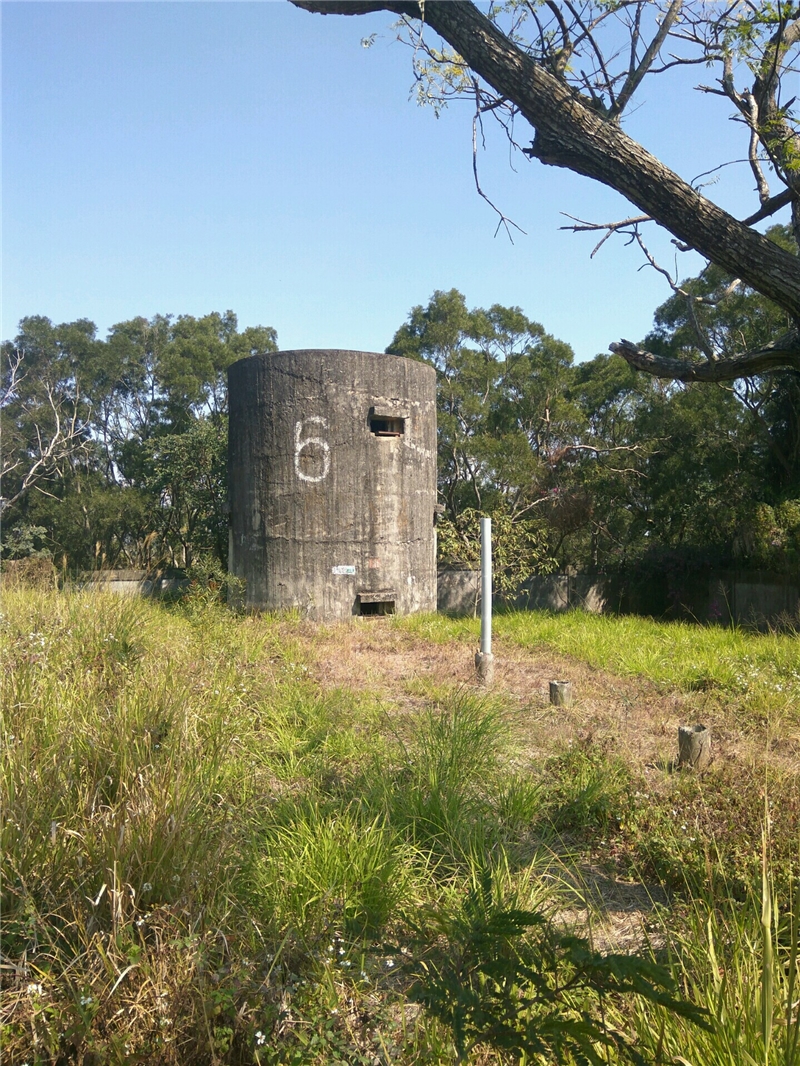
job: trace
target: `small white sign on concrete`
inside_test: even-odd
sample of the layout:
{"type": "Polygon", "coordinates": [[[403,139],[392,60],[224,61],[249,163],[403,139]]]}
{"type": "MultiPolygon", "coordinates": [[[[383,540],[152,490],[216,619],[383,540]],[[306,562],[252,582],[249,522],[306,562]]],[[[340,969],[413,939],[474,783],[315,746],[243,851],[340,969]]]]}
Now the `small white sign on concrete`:
{"type": "Polygon", "coordinates": [[[331,571],[333,575],[356,575],[356,567],[352,565],[338,565],[333,567],[331,571]]]}

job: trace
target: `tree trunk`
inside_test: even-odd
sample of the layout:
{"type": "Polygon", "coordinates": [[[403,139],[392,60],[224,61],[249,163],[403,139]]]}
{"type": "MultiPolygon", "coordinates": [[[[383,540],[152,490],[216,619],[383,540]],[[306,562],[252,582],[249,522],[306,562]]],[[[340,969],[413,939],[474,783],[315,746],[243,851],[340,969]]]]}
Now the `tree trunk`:
{"type": "Polygon", "coordinates": [[[291,0],[297,6],[316,13],[361,14],[382,9],[418,18],[424,10],[424,21],[440,34],[491,87],[516,105],[537,133],[530,154],[544,163],[568,168],[614,188],[689,246],[774,301],[796,319],[800,319],[800,261],[699,194],[692,187],[591,106],[584,97],[540,66],[467,0],[425,0],[425,5],[394,0],[291,0]]]}
{"type": "MultiPolygon", "coordinates": [[[[568,168],[615,189],[685,244],[774,302],[800,324],[800,260],[708,200],[621,130],[615,119],[592,105],[592,101],[546,70],[503,33],[468,0],[290,0],[296,6],[315,13],[352,15],[385,10],[413,18],[420,18],[451,45],[471,69],[503,97],[516,106],[536,132],[533,144],[525,153],[547,164],[568,168]]],[[[780,366],[800,369],[800,337],[795,330],[769,352],[761,351],[737,359],[695,364],[692,360],[665,361],[626,342],[613,348],[636,368],[658,376],[688,380],[730,380],[780,366]]]]}

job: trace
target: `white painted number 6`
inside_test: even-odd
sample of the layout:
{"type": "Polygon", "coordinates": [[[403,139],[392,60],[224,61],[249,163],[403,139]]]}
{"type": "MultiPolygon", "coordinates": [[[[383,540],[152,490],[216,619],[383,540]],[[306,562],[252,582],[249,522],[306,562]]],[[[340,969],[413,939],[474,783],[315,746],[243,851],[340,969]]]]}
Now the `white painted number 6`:
{"type": "Polygon", "coordinates": [[[299,479],[308,482],[322,482],[326,477],[330,468],[330,447],[327,441],[317,436],[303,436],[303,425],[312,423],[324,429],[328,428],[328,420],[320,416],[310,416],[295,423],[295,448],[294,459],[295,471],[299,479]],[[303,449],[311,445],[315,445],[322,449],[323,463],[321,473],[313,475],[303,472],[300,467],[300,459],[303,449]]]}

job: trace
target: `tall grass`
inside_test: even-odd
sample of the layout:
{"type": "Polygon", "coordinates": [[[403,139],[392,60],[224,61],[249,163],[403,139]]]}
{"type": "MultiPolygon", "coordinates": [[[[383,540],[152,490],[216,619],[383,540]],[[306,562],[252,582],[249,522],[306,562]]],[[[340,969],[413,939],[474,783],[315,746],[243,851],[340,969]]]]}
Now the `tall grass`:
{"type": "Polygon", "coordinates": [[[800,1011],[798,1001],[798,907],[800,896],[796,890],[784,897],[774,887],[765,838],[762,860],[761,894],[753,893],[740,905],[701,891],[691,901],[683,927],[665,930],[670,968],[691,1001],[707,1009],[712,1025],[706,1030],[685,1023],[680,1017],[647,1004],[638,1004],[633,1018],[643,1043],[659,1060],[693,1066],[796,1066],[800,1061],[800,1011]]]}
{"type": "Polygon", "coordinates": [[[389,935],[399,944],[418,933],[418,916],[464,883],[474,855],[493,848],[498,860],[521,826],[511,815],[516,787],[502,768],[503,728],[497,711],[473,699],[432,704],[402,741],[370,694],[320,690],[310,679],[292,618],[241,618],[203,595],[171,607],[105,595],[7,592],[2,617],[2,935],[4,1000],[0,1017],[0,1041],[10,1061],[183,1063],[320,1062],[390,1051],[402,1061],[440,1061],[450,1045],[435,1022],[406,1014],[404,984],[396,979],[382,946],[389,935]]]}
{"type": "Polygon", "coordinates": [[[410,743],[403,751],[403,760],[393,779],[388,779],[389,793],[385,799],[393,823],[406,832],[416,846],[431,853],[435,860],[457,866],[490,849],[493,844],[490,800],[499,776],[499,759],[504,738],[504,730],[498,714],[477,701],[462,694],[448,707],[439,707],[424,712],[415,729],[410,743]]]}
{"type": "MultiPolygon", "coordinates": [[[[622,840],[632,824],[634,782],[613,754],[586,747],[552,753],[535,770],[519,760],[501,701],[432,687],[414,720],[382,711],[381,693],[323,689],[313,681],[298,618],[240,617],[202,593],[172,607],[106,595],[6,592],[0,626],[3,677],[0,763],[2,882],[0,1045],[8,1062],[119,1064],[444,1063],[457,1052],[447,1025],[408,1003],[411,967],[444,951],[443,928],[475,892],[477,871],[493,876],[500,908],[558,909],[552,857],[541,842],[563,831],[590,855],[598,838],[622,840]]],[[[755,931],[772,929],[775,1015],[787,995],[780,970],[786,936],[784,903],[755,931]]],[[[419,628],[426,638],[471,635],[471,623],[425,618],[387,623],[419,628]]],[[[508,639],[541,642],[537,619],[501,619],[508,639]]],[[[692,997],[706,994],[684,975],[675,938],[676,969],[692,997]]],[[[665,837],[663,824],[641,822],[641,838],[665,837]]],[[[721,926],[713,945],[721,956],[734,932],[721,926]]],[[[483,1047],[478,1062],[504,1062],[504,1052],[483,1047]]],[[[782,1047],[783,1030],[774,1023],[769,1054],[782,1047]]],[[[710,903],[704,922],[728,920],[710,903]]]]}
{"type": "Polygon", "coordinates": [[[305,810],[298,810],[292,823],[282,827],[269,838],[254,865],[255,890],[279,934],[293,933],[312,949],[333,938],[351,942],[365,935],[379,933],[396,914],[399,906],[410,902],[418,886],[411,856],[381,818],[368,820],[353,806],[333,815],[322,813],[316,805],[308,805],[305,810]]]}

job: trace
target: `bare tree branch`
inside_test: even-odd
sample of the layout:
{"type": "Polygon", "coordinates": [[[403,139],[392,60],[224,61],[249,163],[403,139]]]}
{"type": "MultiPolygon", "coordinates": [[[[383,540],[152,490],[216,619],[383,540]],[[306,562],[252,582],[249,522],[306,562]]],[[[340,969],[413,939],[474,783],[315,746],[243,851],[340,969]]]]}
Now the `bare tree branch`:
{"type": "MultiPolygon", "coordinates": [[[[688,245],[751,285],[800,319],[800,262],[773,242],[743,225],[698,193],[619,128],[577,97],[574,90],[546,71],[467,0],[425,0],[425,19],[499,95],[509,98],[537,131],[529,155],[547,164],[567,167],[616,189],[688,245]]],[[[377,9],[371,0],[334,0],[292,0],[303,9],[328,13],[339,11],[355,14],[377,9]]],[[[404,0],[381,0],[387,9],[409,14],[409,4],[404,0]]]]}
{"type": "Polygon", "coordinates": [[[23,352],[15,348],[8,356],[8,369],[7,373],[4,377],[4,383],[0,392],[0,409],[4,408],[11,399],[16,393],[22,381],[26,375],[22,369],[23,357],[23,352]]]}
{"type": "Polygon", "coordinates": [[[610,114],[616,118],[620,116],[644,77],[651,67],[678,16],[683,5],[683,0],[672,0],[657,32],[640,63],[634,67],[635,57],[632,50],[632,64],[627,78],[616,100],[610,110],[610,114]]]}
{"type": "Polygon", "coordinates": [[[562,38],[562,47],[560,52],[556,55],[555,73],[562,74],[566,68],[573,51],[569,30],[558,5],[554,0],[546,0],[546,6],[550,9],[558,23],[562,38]]]}
{"type": "Polygon", "coordinates": [[[800,371],[800,337],[797,330],[791,330],[776,341],[761,348],[728,358],[695,363],[651,353],[626,340],[611,344],[609,350],[622,356],[630,365],[653,376],[686,382],[711,382],[732,381],[742,377],[760,374],[773,369],[790,367],[800,371]]]}
{"type": "MultiPolygon", "coordinates": [[[[572,55],[591,53],[596,70],[580,77],[578,64],[559,78],[468,0],[424,0],[424,8],[404,0],[291,0],[298,7],[321,13],[359,14],[384,8],[410,18],[420,18],[445,40],[469,69],[530,123],[536,134],[525,154],[547,165],[563,167],[602,183],[622,194],[646,216],[667,229],[682,248],[693,249],[774,303],[800,324],[800,260],[714,204],[629,137],[615,120],[613,109],[628,102],[669,34],[698,48],[709,62],[723,62],[719,89],[708,90],[728,97],[750,130],[756,125],[760,144],[782,181],[795,192],[790,201],[796,233],[800,234],[800,170],[795,165],[800,141],[787,107],[779,105],[780,78],[791,58],[790,51],[800,40],[800,7],[787,16],[785,7],[754,7],[756,32],[747,62],[735,68],[730,36],[741,17],[733,0],[717,15],[699,4],[686,16],[687,5],[672,1],[645,57],[636,66],[634,45],[622,89],[614,96],[619,79],[600,47],[594,32],[605,17],[622,18],[621,13],[633,6],[634,14],[624,24],[635,37],[642,8],[641,1],[604,6],[597,20],[586,15],[586,8],[567,0],[561,5],[572,21],[572,55]],[[750,66],[756,78],[748,94],[737,90],[734,77],[750,66]],[[601,106],[598,90],[611,102],[601,106]],[[677,30],[678,9],[683,20],[677,30]]],[[[781,365],[797,369],[800,356],[800,334],[794,329],[766,349],[701,364],[672,360],[668,364],[624,341],[614,347],[634,365],[650,373],[682,380],[726,380],[781,365]]],[[[762,201],[759,218],[767,217],[783,202],[773,197],[755,172],[762,201]]],[[[760,166],[758,151],[751,139],[748,159],[760,166]]],[[[628,223],[628,234],[642,244],[635,223],[628,223]]],[[[670,277],[654,260],[650,265],[670,277]]]]}
{"type": "MultiPolygon", "coordinates": [[[[560,229],[575,232],[588,232],[606,230],[605,234],[595,246],[590,254],[590,258],[593,258],[603,245],[614,233],[625,232],[631,227],[636,227],[638,224],[653,221],[651,217],[647,215],[634,216],[630,218],[611,223],[589,223],[574,217],[565,212],[561,212],[567,217],[572,218],[576,225],[559,227],[560,229]]],[[[627,234],[631,238],[635,237],[633,231],[627,234]]]]}
{"type": "Polygon", "coordinates": [[[598,45],[593,34],[594,27],[604,16],[586,26],[570,0],[565,0],[565,4],[577,24],[581,28],[583,36],[590,45],[596,56],[599,67],[603,74],[606,90],[608,94],[612,109],[616,102],[613,86],[614,82],[608,72],[603,54],[598,45]]]}
{"type": "Polygon", "coordinates": [[[792,188],[787,188],[782,192],[772,197],[764,203],[760,209],[743,221],[743,225],[751,225],[766,218],[771,216],[784,207],[790,204],[797,199],[797,194],[792,188]]]}
{"type": "MultiPolygon", "coordinates": [[[[61,470],[66,462],[89,447],[86,421],[80,417],[80,388],[76,382],[69,394],[58,394],[52,385],[45,384],[35,403],[22,403],[22,407],[32,416],[34,440],[28,445],[23,454],[8,447],[7,442],[3,442],[0,470],[0,484],[14,472],[24,469],[25,473],[10,496],[0,496],[0,513],[17,502],[34,487],[42,491],[40,483],[43,479],[61,470]]],[[[15,401],[19,387],[26,375],[20,369],[24,361],[24,352],[16,351],[10,356],[9,371],[3,390],[1,407],[5,408],[15,401]]]]}
{"type": "MultiPolygon", "coordinates": [[[[495,231],[495,237],[502,226],[510,242],[514,243],[510,228],[512,226],[520,232],[525,234],[521,227],[510,219],[498,208],[481,187],[478,171],[477,160],[477,133],[483,111],[490,109],[481,107],[481,98],[479,85],[476,79],[473,80],[476,104],[476,109],[473,116],[472,129],[472,164],[474,180],[477,192],[499,217],[498,225],[495,231]]],[[[497,103],[489,106],[498,106],[497,103]]]]}
{"type": "Polygon", "coordinates": [[[750,136],[748,150],[748,160],[756,182],[756,186],[762,207],[770,200],[770,190],[761,166],[759,156],[760,137],[758,132],[759,126],[759,119],[758,104],[754,96],[749,93],[743,98],[748,108],[748,120],[750,127],[750,136]]]}

